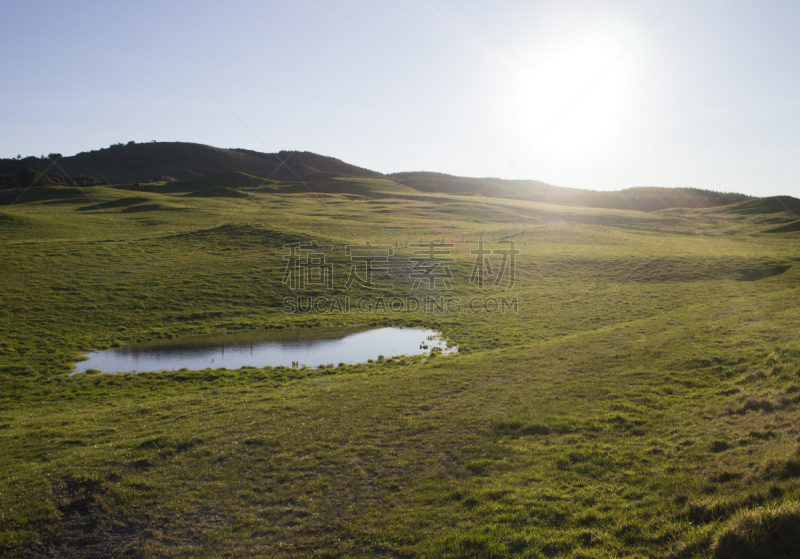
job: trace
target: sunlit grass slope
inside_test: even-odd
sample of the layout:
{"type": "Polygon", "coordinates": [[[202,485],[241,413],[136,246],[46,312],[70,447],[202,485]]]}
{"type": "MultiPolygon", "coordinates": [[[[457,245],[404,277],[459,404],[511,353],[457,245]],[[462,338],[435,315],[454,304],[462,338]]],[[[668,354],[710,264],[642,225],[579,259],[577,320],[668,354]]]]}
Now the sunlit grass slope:
{"type": "Polygon", "coordinates": [[[261,188],[251,176],[201,179],[192,189],[155,192],[106,187],[37,189],[0,195],[0,258],[3,268],[0,331],[0,548],[6,556],[351,557],[738,557],[731,550],[789,558],[786,544],[798,522],[800,466],[800,310],[798,303],[800,240],[793,232],[764,234],[768,220],[794,221],[792,199],[737,206],[646,213],[398,190],[382,178],[311,183],[271,182],[261,188]],[[261,368],[69,376],[81,352],[141,341],[208,332],[342,325],[416,324],[437,329],[461,349],[456,356],[416,357],[317,369],[261,368]],[[342,288],[350,268],[342,245],[372,242],[398,247],[390,265],[396,296],[418,296],[409,279],[409,243],[432,240],[454,243],[452,297],[517,296],[518,314],[283,314],[284,243],[315,241],[336,246],[334,291],[310,290],[302,294],[359,297],[368,291],[342,288]],[[513,239],[518,250],[514,290],[478,289],[469,280],[479,240],[495,248],[513,239]],[[244,196],[214,195],[218,188],[244,196]]]}

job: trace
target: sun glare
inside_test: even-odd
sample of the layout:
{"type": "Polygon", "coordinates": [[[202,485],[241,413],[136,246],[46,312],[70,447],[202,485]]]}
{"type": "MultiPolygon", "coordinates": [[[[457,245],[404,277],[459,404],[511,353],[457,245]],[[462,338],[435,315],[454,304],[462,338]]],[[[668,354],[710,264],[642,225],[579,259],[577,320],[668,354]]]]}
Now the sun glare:
{"type": "Polygon", "coordinates": [[[590,36],[578,41],[565,41],[561,48],[536,54],[528,68],[511,102],[520,118],[516,122],[525,128],[522,133],[533,139],[543,133],[536,146],[563,161],[601,156],[610,142],[620,135],[626,124],[627,96],[631,75],[622,46],[612,40],[590,36]]]}

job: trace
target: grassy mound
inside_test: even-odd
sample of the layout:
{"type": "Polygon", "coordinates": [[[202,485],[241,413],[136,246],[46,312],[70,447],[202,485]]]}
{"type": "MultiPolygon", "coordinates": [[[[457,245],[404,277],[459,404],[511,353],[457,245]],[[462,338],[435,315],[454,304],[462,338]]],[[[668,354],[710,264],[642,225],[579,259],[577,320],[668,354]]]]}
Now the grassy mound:
{"type": "Polygon", "coordinates": [[[330,178],[304,183],[296,183],[281,187],[281,191],[287,193],[313,193],[336,194],[349,194],[373,198],[382,198],[397,195],[419,195],[419,192],[407,186],[385,179],[363,178],[330,178]]]}
{"type": "Polygon", "coordinates": [[[207,176],[159,185],[147,185],[140,187],[146,191],[164,193],[178,193],[206,191],[212,189],[248,189],[265,188],[270,181],[266,181],[259,177],[241,172],[225,172],[207,176]]]}
{"type": "Polygon", "coordinates": [[[754,199],[730,206],[729,211],[742,214],[768,214],[788,212],[795,214],[800,213],[800,200],[790,196],[776,196],[770,197],[754,199]]]}
{"type": "Polygon", "coordinates": [[[248,194],[232,188],[224,187],[216,187],[188,193],[185,196],[204,197],[219,197],[242,198],[247,198],[248,194]]]}
{"type": "Polygon", "coordinates": [[[15,189],[0,191],[0,206],[8,206],[23,203],[60,200],[69,201],[86,197],[80,188],[68,187],[37,187],[39,188],[19,189],[15,189]]]}
{"type": "Polygon", "coordinates": [[[765,231],[769,233],[780,233],[795,232],[800,231],[800,221],[795,221],[782,226],[781,226],[765,231]]]}
{"type": "Polygon", "coordinates": [[[796,558],[800,550],[800,503],[795,502],[773,507],[763,507],[743,512],[732,519],[728,527],[722,532],[714,546],[714,557],[721,559],[762,559],[796,558]]]}

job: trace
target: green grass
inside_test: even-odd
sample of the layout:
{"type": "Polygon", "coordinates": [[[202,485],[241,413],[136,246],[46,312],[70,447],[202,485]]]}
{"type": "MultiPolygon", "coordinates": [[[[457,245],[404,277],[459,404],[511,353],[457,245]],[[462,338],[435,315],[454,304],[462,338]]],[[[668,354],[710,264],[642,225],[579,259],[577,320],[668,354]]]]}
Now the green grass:
{"type": "Polygon", "coordinates": [[[326,192],[302,193],[294,183],[274,183],[260,190],[236,183],[207,186],[245,192],[246,198],[98,188],[33,189],[12,206],[16,194],[0,194],[0,259],[3,263],[0,338],[0,547],[7,556],[70,556],[461,557],[730,557],[730,547],[788,557],[775,533],[793,534],[798,520],[800,361],[798,293],[800,242],[790,234],[762,235],[768,219],[792,220],[789,213],[718,208],[640,213],[460,196],[389,193],[380,179],[361,179],[358,192],[334,182],[326,192]],[[337,246],[335,295],[357,297],[368,292],[342,289],[349,269],[341,244],[369,241],[399,246],[392,264],[396,296],[413,295],[408,278],[408,243],[441,238],[455,244],[454,297],[484,296],[467,281],[479,239],[516,241],[518,314],[283,314],[283,243],[312,240],[337,246]],[[257,368],[109,375],[68,375],[79,353],[134,342],[208,332],[350,324],[407,324],[436,328],[462,349],[457,356],[397,359],[319,369],[257,368]]]}
{"type": "Polygon", "coordinates": [[[784,556],[790,556],[800,550],[800,505],[795,502],[777,506],[763,507],[742,512],[734,516],[714,546],[715,556],[721,558],[731,558],[752,559],[784,556]]]}

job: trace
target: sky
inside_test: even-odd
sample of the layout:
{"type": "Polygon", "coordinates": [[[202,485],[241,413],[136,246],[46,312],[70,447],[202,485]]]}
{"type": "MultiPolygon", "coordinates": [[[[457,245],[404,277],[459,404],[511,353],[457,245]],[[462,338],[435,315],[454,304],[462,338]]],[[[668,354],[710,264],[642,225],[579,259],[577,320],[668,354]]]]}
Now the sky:
{"type": "Polygon", "coordinates": [[[466,176],[535,179],[562,186],[608,190],[639,186],[685,186],[763,196],[785,194],[800,197],[800,37],[800,3],[794,1],[680,0],[374,1],[133,0],[73,1],[0,2],[0,157],[78,153],[130,141],[182,141],[271,152],[283,150],[313,151],[381,172],[434,171],[466,176]]]}

